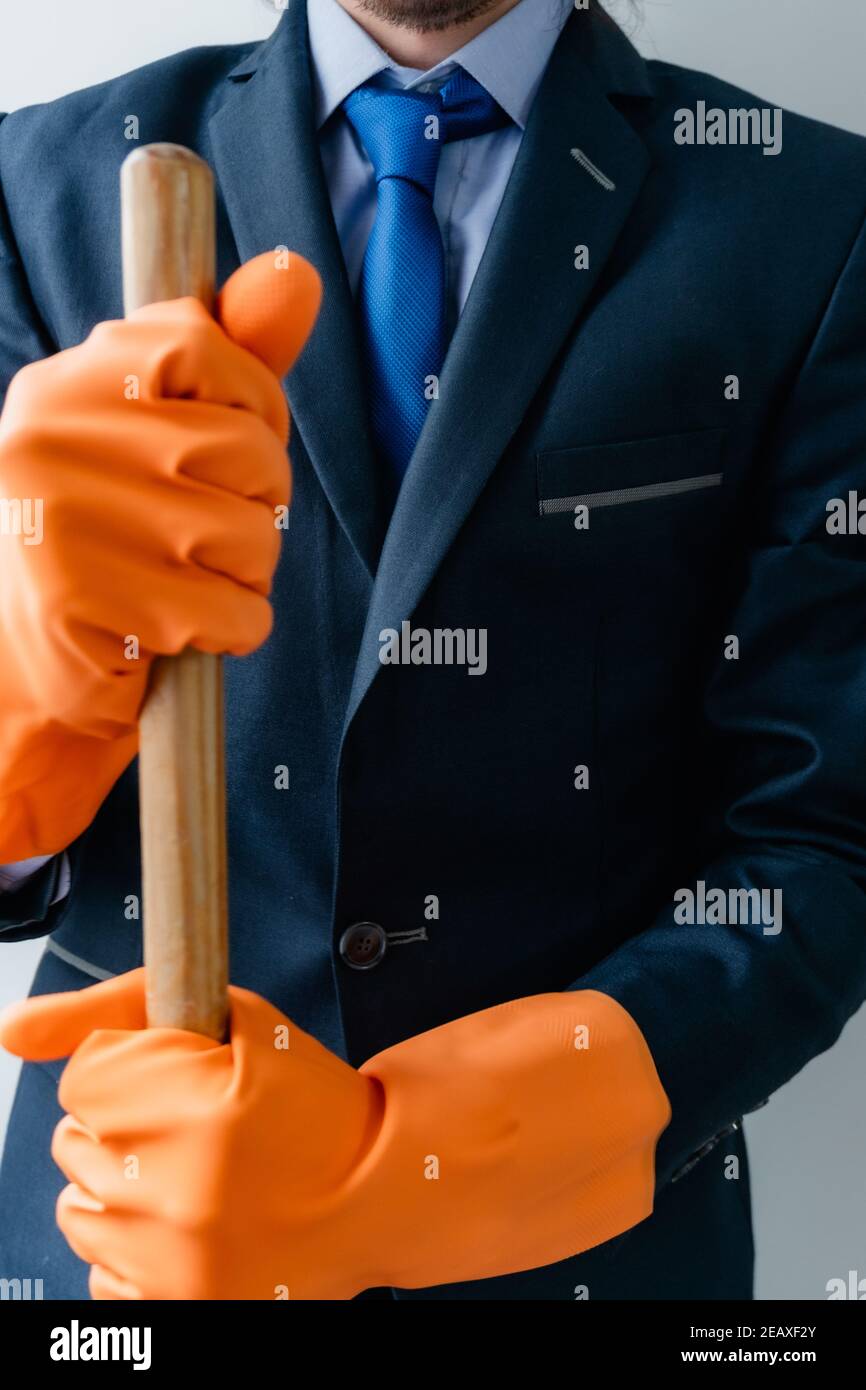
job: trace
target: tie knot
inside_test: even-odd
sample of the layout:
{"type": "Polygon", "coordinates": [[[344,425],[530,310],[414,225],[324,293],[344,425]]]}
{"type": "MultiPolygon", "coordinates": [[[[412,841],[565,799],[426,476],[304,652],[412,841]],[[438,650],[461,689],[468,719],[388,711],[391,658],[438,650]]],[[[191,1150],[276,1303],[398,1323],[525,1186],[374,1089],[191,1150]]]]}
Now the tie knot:
{"type": "Polygon", "coordinates": [[[344,102],[343,109],[365,148],[374,168],[377,182],[390,177],[403,178],[421,186],[432,198],[442,146],[449,141],[468,138],[502,127],[509,122],[509,117],[484,87],[458,67],[439,91],[425,92],[384,88],[371,83],[360,86],[344,102]]]}

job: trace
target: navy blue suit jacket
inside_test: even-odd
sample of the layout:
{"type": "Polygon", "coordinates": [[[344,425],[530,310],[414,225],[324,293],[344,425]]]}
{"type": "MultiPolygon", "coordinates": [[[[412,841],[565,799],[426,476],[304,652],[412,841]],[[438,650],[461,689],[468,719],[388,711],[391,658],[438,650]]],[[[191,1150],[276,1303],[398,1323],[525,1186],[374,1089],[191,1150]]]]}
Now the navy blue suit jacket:
{"type": "MultiPolygon", "coordinates": [[[[29,360],[80,342],[100,319],[121,316],[118,178],[131,113],[143,142],[169,140],[195,147],[217,171],[221,277],[258,252],[284,244],[309,257],[325,279],[324,312],[287,386],[293,416],[294,505],[274,588],[275,632],[254,656],[227,663],[232,980],[259,992],[354,1064],[402,1038],[493,1003],[533,993],[591,986],[621,1000],[646,1035],[674,1114],[658,1148],[656,1213],[611,1244],[550,1268],[459,1287],[396,1293],[397,1298],[570,1299],[585,1285],[591,1298],[750,1297],[752,1258],[748,1187],[738,1121],[835,1039],[866,993],[866,651],[866,539],[827,534],[827,501],[866,486],[866,141],[786,113],[782,154],[767,158],[759,145],[677,145],[674,112],[702,101],[728,110],[760,103],[712,77],[641,59],[617,28],[574,12],[541,84],[509,186],[393,516],[370,442],[352,302],[325,188],[312,116],[304,6],[293,5],[264,45],[196,49],[47,105],[14,113],[0,125],[0,385],[29,360]],[[382,666],[378,634],[406,620],[421,628],[487,628],[488,673],[475,679],[461,666],[382,666]],[[697,885],[782,890],[784,926],[678,924],[674,893],[697,885]],[[397,935],[374,970],[348,969],[337,948],[346,926],[366,919],[397,935]],[[286,765],[291,786],[277,790],[274,769],[286,765]],[[739,1180],[725,1176],[730,1154],[741,1158],[739,1180]],[[589,247],[589,268],[575,268],[577,245],[589,247]],[[590,526],[573,524],[584,499],[590,526]],[[575,148],[607,177],[593,178],[575,148]]],[[[72,851],[73,888],[51,909],[51,869],[4,907],[7,937],[51,933],[35,990],[71,989],[141,962],[140,926],[127,905],[140,891],[135,768],[130,769],[72,851]]],[[[59,1065],[24,1067],[0,1184],[2,1275],[44,1277],[46,1297],[84,1296],[86,1272],[53,1228],[53,1200],[63,1181],[48,1156],[59,1065]]]]}

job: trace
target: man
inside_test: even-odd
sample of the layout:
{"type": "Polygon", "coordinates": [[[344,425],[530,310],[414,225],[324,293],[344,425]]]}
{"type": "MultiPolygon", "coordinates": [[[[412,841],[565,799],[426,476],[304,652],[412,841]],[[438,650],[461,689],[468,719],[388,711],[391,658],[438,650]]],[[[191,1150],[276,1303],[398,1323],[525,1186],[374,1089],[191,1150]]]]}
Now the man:
{"type": "MultiPolygon", "coordinates": [[[[866,584],[855,499],[865,438],[866,142],[769,107],[713,78],[642,59],[601,10],[540,1],[313,0],[291,6],[264,45],[194,50],[0,125],[3,219],[2,380],[12,380],[0,435],[3,495],[45,493],[45,543],[14,548],[3,598],[5,733],[0,753],[6,937],[50,934],[31,1003],[7,1018],[5,1044],[26,1058],[0,1184],[5,1275],[39,1267],[47,1296],[222,1298],[750,1298],[753,1251],[741,1119],[835,1039],[863,998],[866,978],[862,608],[866,584]],[[221,1047],[172,1030],[143,1030],[134,726],[150,656],[188,643],[227,652],[227,720],[233,996],[230,1041],[221,1047]],[[116,177],[132,115],[140,138],[191,144],[216,169],[221,271],[253,294],[266,252],[285,245],[317,267],[323,308],[287,385],[292,417],[293,510],[270,594],[273,512],[285,498],[283,399],[265,368],[187,302],[90,330],[119,316],[116,177]],[[145,412],[117,396],[129,372],[144,381],[145,412]],[[133,673],[118,654],[128,633],[142,637],[133,673]],[[836,498],[854,526],[829,524],[836,498]]],[[[301,338],[315,312],[315,283],[297,262],[297,293],[283,327],[301,338]]]]}

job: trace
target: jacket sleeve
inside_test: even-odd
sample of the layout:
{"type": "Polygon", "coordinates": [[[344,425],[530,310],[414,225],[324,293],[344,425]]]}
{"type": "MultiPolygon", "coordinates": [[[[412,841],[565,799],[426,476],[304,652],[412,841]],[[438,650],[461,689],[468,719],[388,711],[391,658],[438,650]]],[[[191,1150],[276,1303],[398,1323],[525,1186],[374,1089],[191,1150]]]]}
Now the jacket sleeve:
{"type": "Polygon", "coordinates": [[[645,1035],[674,1114],[657,1150],[657,1182],[666,1182],[834,1041],[866,996],[866,233],[862,228],[777,422],[752,505],[751,535],[743,548],[737,600],[718,639],[719,659],[705,690],[707,757],[702,831],[703,861],[685,866],[682,888],[701,892],[761,889],[779,892],[780,926],[750,920],[758,913],[735,908],[740,924],[683,924],[683,900],[671,901],[649,929],[631,939],[573,985],[607,992],[629,1011],[645,1035]],[[860,500],[859,531],[834,535],[827,504],[854,509],[860,500]],[[739,638],[739,659],[721,658],[727,635],[739,638]]]}
{"type": "MultiPolygon", "coordinates": [[[[52,354],[56,349],[35,308],[11,226],[2,184],[2,163],[0,163],[0,410],[3,404],[9,384],[14,376],[25,364],[52,354]]],[[[0,130],[5,116],[0,112],[0,130]]]]}
{"type": "MultiPolygon", "coordinates": [[[[0,411],[11,379],[27,363],[49,355],[56,349],[35,308],[8,216],[0,169],[0,411]]],[[[21,940],[45,934],[53,930],[62,911],[68,874],[63,872],[63,855],[53,859],[11,892],[0,892],[0,940],[21,940]]],[[[0,475],[0,496],[4,495],[0,475]]]]}

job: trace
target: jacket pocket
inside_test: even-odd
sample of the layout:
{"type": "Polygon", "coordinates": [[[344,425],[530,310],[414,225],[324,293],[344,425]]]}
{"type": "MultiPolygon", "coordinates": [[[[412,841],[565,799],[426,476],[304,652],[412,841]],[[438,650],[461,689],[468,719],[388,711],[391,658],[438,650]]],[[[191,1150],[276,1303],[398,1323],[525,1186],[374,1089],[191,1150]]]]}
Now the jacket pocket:
{"type": "Polygon", "coordinates": [[[723,485],[722,450],[726,430],[706,429],[652,438],[539,452],[536,459],[538,511],[542,518],[575,512],[579,506],[592,510],[648,504],[654,506],[664,501],[701,493],[710,494],[723,485]]]}

